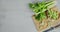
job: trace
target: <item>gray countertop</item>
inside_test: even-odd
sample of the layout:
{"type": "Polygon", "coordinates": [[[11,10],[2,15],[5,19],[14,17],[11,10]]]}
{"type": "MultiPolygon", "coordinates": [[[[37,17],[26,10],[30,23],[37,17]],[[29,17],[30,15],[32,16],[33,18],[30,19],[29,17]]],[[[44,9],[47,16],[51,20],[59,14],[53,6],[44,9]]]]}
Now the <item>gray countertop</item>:
{"type": "MultiPolygon", "coordinates": [[[[37,32],[37,31],[35,27],[34,23],[31,16],[33,15],[33,12],[29,9],[28,4],[29,3],[35,0],[0,0],[0,32],[37,32]]],[[[59,32],[60,28],[56,29],[51,32],[59,32]]],[[[57,7],[58,6],[59,9],[60,7],[60,0],[56,0],[58,1],[57,7]]]]}

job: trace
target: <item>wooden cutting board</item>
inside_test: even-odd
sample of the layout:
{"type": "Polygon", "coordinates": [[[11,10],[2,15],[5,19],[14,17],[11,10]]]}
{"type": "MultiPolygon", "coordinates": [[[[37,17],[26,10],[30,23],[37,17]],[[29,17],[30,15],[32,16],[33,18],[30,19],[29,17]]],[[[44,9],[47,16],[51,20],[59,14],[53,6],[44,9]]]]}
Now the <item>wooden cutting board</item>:
{"type": "Polygon", "coordinates": [[[59,18],[56,20],[44,19],[42,23],[39,22],[41,21],[37,21],[34,16],[34,14],[32,17],[34,21],[34,23],[38,32],[41,32],[50,28],[51,27],[52,27],[60,23],[60,11],[57,10],[59,9],[55,6],[50,9],[53,9],[54,11],[58,11],[59,15],[59,18]],[[43,23],[45,24],[42,24],[43,23]],[[41,24],[41,25],[40,26],[40,24],[41,24]]]}

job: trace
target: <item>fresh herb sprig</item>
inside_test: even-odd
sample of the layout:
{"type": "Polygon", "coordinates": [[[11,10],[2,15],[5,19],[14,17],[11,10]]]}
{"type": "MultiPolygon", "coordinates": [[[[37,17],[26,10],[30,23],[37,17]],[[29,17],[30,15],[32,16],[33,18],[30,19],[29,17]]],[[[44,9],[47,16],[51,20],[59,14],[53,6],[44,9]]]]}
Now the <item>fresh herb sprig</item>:
{"type": "Polygon", "coordinates": [[[57,11],[53,11],[52,9],[48,11],[48,14],[49,18],[55,19],[55,21],[58,17],[58,12],[57,11]]]}

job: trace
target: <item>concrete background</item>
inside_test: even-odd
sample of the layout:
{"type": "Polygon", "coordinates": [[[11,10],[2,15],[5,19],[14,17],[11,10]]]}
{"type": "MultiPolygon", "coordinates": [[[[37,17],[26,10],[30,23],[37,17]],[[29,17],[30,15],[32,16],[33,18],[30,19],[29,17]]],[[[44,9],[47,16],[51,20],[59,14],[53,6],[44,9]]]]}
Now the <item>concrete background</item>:
{"type": "MultiPolygon", "coordinates": [[[[0,32],[37,32],[37,31],[33,22],[33,21],[31,17],[33,14],[33,12],[29,9],[28,4],[29,3],[35,0],[0,0],[0,32]]],[[[60,28],[56,29],[51,32],[59,32],[60,28]]],[[[60,0],[56,0],[58,1],[57,7],[58,6],[59,9],[60,7],[60,0]]]]}

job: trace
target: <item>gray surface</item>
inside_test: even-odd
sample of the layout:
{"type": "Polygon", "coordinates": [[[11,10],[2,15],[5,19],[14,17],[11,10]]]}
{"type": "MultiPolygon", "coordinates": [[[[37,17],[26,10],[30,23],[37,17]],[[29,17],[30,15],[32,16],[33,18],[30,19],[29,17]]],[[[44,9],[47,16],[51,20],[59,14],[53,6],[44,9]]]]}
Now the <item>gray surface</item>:
{"type": "MultiPolygon", "coordinates": [[[[35,28],[35,26],[31,17],[33,15],[33,12],[28,8],[28,3],[32,2],[33,0],[0,0],[0,32],[37,32],[36,28],[35,28]]],[[[55,32],[59,32],[60,29],[54,30],[55,32]],[[57,31],[58,30],[58,31],[57,31]]],[[[58,3],[58,7],[60,7],[59,5],[60,5],[60,2],[58,3]]]]}

